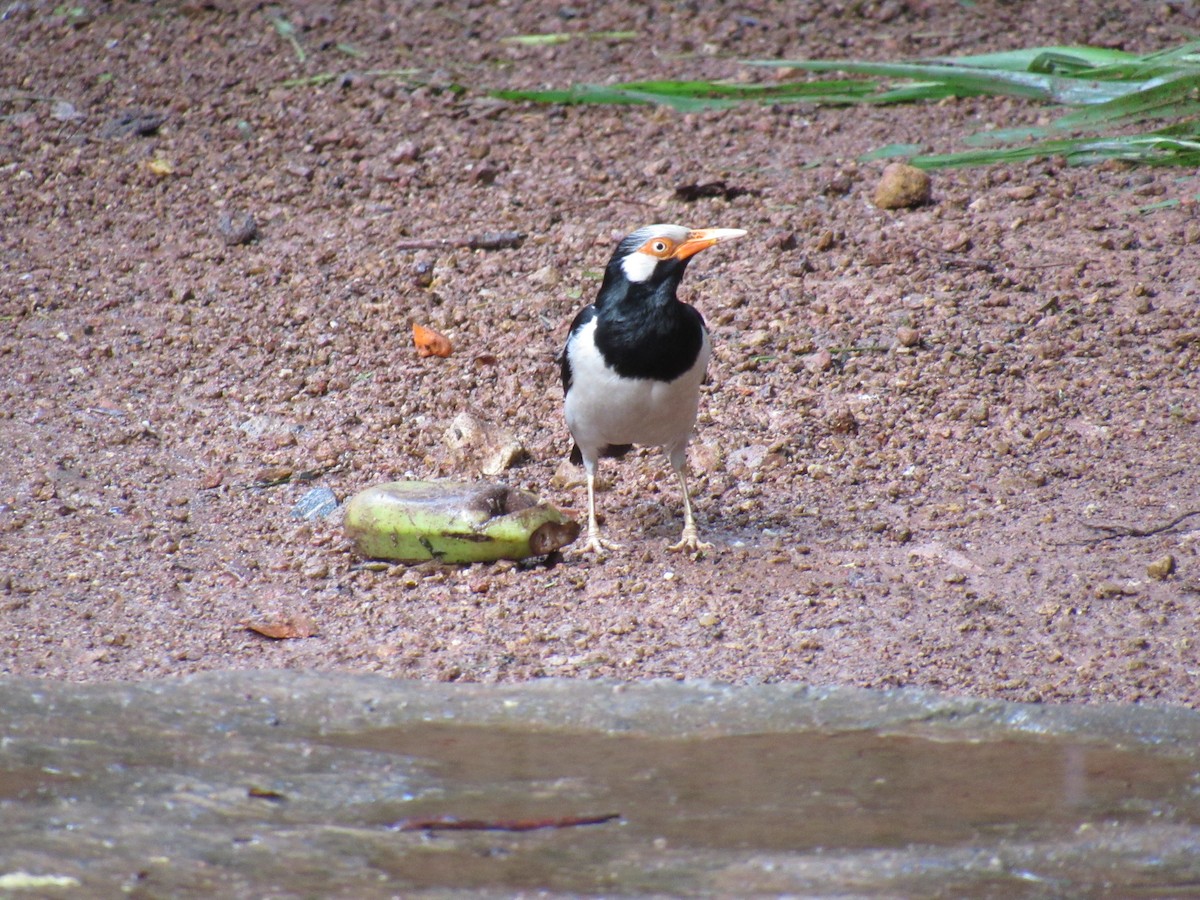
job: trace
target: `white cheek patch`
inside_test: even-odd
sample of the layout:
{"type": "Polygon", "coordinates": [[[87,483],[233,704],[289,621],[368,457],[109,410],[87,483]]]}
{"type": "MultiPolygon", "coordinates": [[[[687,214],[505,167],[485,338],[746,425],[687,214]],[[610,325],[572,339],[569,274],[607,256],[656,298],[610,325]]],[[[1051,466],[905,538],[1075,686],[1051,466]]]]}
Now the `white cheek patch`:
{"type": "Polygon", "coordinates": [[[628,255],[623,259],[621,264],[623,272],[630,282],[641,283],[649,279],[659,261],[656,257],[639,251],[628,255]]]}

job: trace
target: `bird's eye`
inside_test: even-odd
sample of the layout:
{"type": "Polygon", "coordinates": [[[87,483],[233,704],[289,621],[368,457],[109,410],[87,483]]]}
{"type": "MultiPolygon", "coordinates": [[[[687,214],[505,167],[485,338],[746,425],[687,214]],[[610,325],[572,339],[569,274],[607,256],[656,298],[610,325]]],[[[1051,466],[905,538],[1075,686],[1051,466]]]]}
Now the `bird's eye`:
{"type": "Polygon", "coordinates": [[[667,249],[667,246],[665,242],[660,240],[661,241],[655,241],[652,246],[653,251],[658,254],[665,253],[667,249]]]}

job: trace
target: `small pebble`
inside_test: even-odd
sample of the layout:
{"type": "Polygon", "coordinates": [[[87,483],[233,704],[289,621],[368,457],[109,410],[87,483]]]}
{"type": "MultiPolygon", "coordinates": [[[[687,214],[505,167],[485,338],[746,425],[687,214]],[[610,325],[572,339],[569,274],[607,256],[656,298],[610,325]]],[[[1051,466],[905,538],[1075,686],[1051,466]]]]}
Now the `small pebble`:
{"type": "Polygon", "coordinates": [[[931,180],[928,174],[922,170],[903,163],[892,163],[886,167],[876,188],[873,201],[878,208],[887,209],[910,208],[928,203],[931,196],[931,180]]]}
{"type": "Polygon", "coordinates": [[[1173,574],[1176,567],[1176,560],[1173,554],[1168,553],[1150,563],[1147,567],[1147,572],[1148,576],[1157,580],[1163,580],[1173,574]]]}
{"type": "Polygon", "coordinates": [[[220,216],[217,225],[218,230],[228,246],[247,244],[257,239],[259,235],[257,222],[252,214],[248,213],[236,217],[228,211],[224,211],[220,216]]]}
{"type": "Polygon", "coordinates": [[[533,272],[530,276],[530,281],[536,284],[552,287],[560,283],[561,279],[561,275],[555,267],[551,265],[546,265],[533,272]]]}
{"type": "Polygon", "coordinates": [[[810,354],[802,357],[803,364],[810,373],[817,374],[827,371],[833,366],[833,358],[831,353],[826,349],[822,349],[810,354]]]}
{"type": "Polygon", "coordinates": [[[318,487],[310,490],[300,499],[292,509],[290,514],[293,519],[307,520],[327,518],[338,507],[338,500],[333,491],[327,487],[318,487]]]}
{"type": "Polygon", "coordinates": [[[410,140],[399,142],[388,154],[388,161],[394,164],[405,162],[414,162],[420,157],[421,149],[418,144],[410,140]]]}
{"type": "Polygon", "coordinates": [[[1032,185],[1024,185],[1010,188],[1005,191],[1005,195],[1010,199],[1015,200],[1025,200],[1032,199],[1037,193],[1037,188],[1032,185]]]}

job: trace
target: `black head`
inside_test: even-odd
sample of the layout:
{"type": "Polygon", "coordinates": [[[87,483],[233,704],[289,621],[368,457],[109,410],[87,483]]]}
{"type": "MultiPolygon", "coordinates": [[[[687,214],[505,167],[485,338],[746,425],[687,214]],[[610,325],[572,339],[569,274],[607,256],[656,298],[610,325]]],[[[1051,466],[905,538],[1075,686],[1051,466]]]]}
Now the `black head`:
{"type": "Polygon", "coordinates": [[[618,245],[606,269],[600,293],[596,302],[597,306],[618,302],[630,295],[645,301],[666,302],[675,299],[675,291],[690,259],[697,253],[718,243],[744,236],[746,232],[739,229],[690,229],[680,225],[658,224],[640,228],[624,238],[618,245]]]}

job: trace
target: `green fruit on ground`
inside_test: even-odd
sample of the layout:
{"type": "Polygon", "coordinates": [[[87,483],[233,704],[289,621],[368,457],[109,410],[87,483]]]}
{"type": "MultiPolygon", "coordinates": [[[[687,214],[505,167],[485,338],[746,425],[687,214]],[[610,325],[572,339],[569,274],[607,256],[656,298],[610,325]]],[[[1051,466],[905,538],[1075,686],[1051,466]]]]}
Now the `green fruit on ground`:
{"type": "Polygon", "coordinates": [[[570,543],[578,536],[580,525],[528,492],[498,484],[442,481],[405,481],[375,485],[354,495],[345,508],[344,526],[357,551],[367,557],[417,563],[433,559],[448,563],[467,563],[545,555],[570,543]]]}

